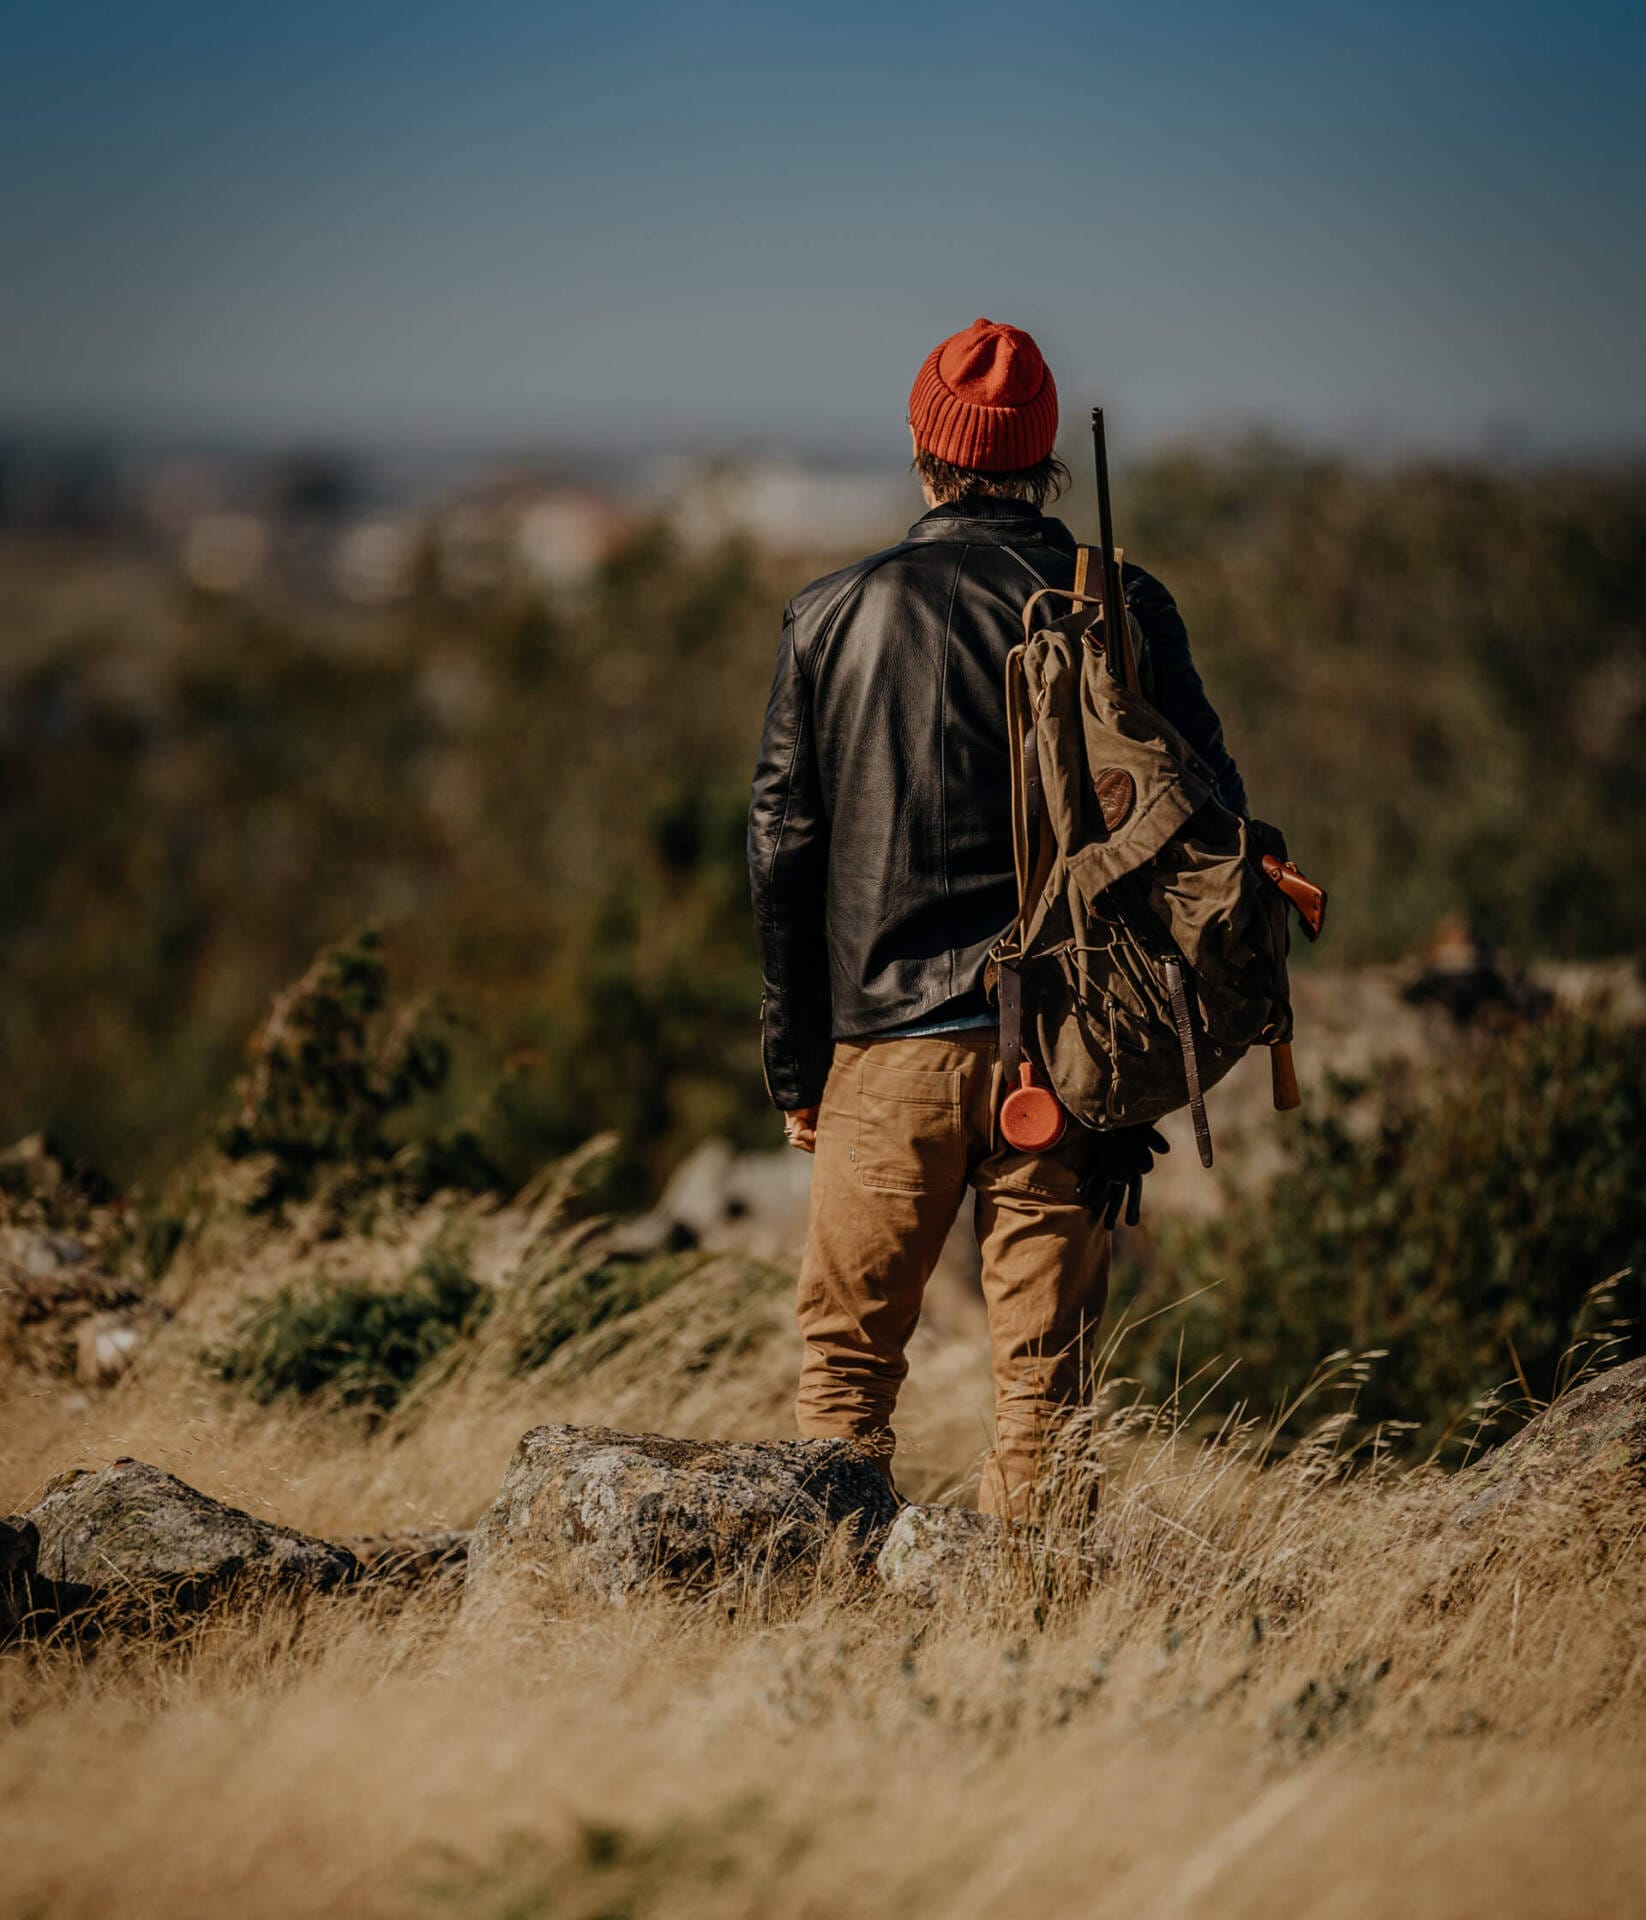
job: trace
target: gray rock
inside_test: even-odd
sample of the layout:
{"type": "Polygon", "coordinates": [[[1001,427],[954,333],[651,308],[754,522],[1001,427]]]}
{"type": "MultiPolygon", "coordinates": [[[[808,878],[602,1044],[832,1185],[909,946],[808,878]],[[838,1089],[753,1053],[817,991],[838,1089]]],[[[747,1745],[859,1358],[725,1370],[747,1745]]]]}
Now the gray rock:
{"type": "Polygon", "coordinates": [[[548,1572],[615,1601],[654,1581],[700,1591],[745,1574],[814,1565],[834,1530],[846,1522],[865,1546],[895,1517],[896,1502],[881,1472],[857,1449],[843,1440],[800,1440],[766,1444],[688,1441],[654,1435],[550,1425],[530,1430],[520,1441],[496,1500],[475,1529],[470,1546],[466,1598],[488,1596],[511,1577],[548,1572]]]}
{"type": "Polygon", "coordinates": [[[346,1538],[338,1543],[354,1554],[360,1565],[360,1579],[367,1584],[414,1588],[430,1581],[461,1581],[466,1571],[471,1534],[465,1530],[405,1531],[346,1538]]]}
{"type": "Polygon", "coordinates": [[[112,1385],[127,1372],[141,1347],[145,1344],[155,1329],[168,1317],[163,1309],[146,1305],[132,1310],[94,1313],[79,1322],[75,1332],[75,1378],[84,1387],[104,1387],[112,1385]]]}
{"type": "Polygon", "coordinates": [[[887,1535],[875,1562],[877,1577],[887,1589],[925,1604],[980,1595],[1003,1538],[999,1521],[993,1516],[967,1509],[909,1504],[903,1508],[887,1535]]]}
{"type": "Polygon", "coordinates": [[[24,1272],[31,1278],[47,1278],[85,1263],[88,1257],[88,1249],[82,1241],[71,1235],[40,1232],[19,1236],[17,1255],[24,1272]]]}
{"type": "Polygon", "coordinates": [[[1579,1479],[1615,1480],[1641,1477],[1646,1465],[1646,1357],[1598,1373],[1553,1404],[1482,1461],[1455,1476],[1448,1491],[1469,1496],[1450,1513],[1453,1524],[1469,1528],[1522,1495],[1579,1479]]]}
{"type": "Polygon", "coordinates": [[[641,1254],[686,1247],[738,1252],[766,1259],[797,1258],[803,1246],[811,1173],[810,1157],[791,1151],[738,1153],[725,1139],[711,1138],[701,1143],[675,1168],[652,1211],[614,1229],[611,1242],[617,1251],[641,1254]]]}
{"type": "Polygon", "coordinates": [[[243,1580],[288,1590],[326,1592],[358,1576],[358,1562],[347,1550],[256,1518],[202,1494],[155,1466],[124,1458],[96,1471],[75,1470],[55,1477],[26,1517],[39,1530],[39,1573],[53,1580],[75,1582],[107,1595],[147,1596],[159,1588],[177,1610],[197,1610],[243,1580]]]}

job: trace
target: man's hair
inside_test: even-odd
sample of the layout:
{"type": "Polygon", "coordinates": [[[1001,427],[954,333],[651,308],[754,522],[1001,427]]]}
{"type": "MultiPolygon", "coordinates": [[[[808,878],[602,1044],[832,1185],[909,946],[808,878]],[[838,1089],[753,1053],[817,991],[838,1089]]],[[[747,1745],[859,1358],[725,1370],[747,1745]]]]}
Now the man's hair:
{"type": "Polygon", "coordinates": [[[986,472],[947,463],[921,448],[915,452],[912,467],[940,505],[957,504],[984,497],[1017,499],[1028,502],[1038,510],[1057,497],[1070,482],[1070,472],[1054,452],[1028,468],[1002,472],[986,472]]]}

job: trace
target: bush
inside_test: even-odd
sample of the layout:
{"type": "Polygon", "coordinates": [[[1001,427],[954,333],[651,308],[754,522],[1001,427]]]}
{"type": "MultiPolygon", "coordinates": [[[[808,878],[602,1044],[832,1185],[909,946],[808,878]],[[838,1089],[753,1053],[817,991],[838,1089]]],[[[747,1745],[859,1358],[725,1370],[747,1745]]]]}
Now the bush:
{"type": "Polygon", "coordinates": [[[427,1257],[400,1288],[388,1290],[362,1282],[288,1286],[251,1308],[230,1346],[213,1358],[219,1378],[245,1385],[259,1402],[327,1395],[343,1405],[365,1408],[374,1418],[389,1413],[432,1359],[475,1332],[492,1305],[492,1294],[473,1279],[461,1259],[439,1254],[427,1257]]]}
{"type": "Polygon", "coordinates": [[[263,1170],[247,1210],[276,1213],[289,1201],[306,1198],[325,1182],[345,1198],[390,1182],[409,1199],[423,1201],[439,1190],[497,1191],[507,1183],[472,1125],[407,1137],[409,1111],[447,1088],[456,1015],[438,995],[391,1010],[378,935],[369,929],[351,941],[323,950],[300,980],[280,994],[251,1044],[249,1068],[238,1085],[239,1111],[219,1135],[219,1147],[230,1160],[260,1160],[263,1170]]]}
{"type": "MultiPolygon", "coordinates": [[[[1325,1106],[1290,1130],[1289,1164],[1269,1189],[1208,1224],[1168,1228],[1157,1237],[1154,1269],[1186,1296],[1210,1290],[1142,1330],[1141,1373],[1150,1392],[1170,1392],[1174,1381],[1207,1368],[1195,1396],[1230,1362],[1235,1371],[1207,1403],[1216,1412],[1238,1401],[1274,1415],[1328,1353],[1385,1350],[1357,1395],[1362,1418],[1414,1422],[1416,1443],[1436,1444],[1478,1398],[1507,1385],[1529,1402],[1549,1399],[1561,1382],[1563,1358],[1606,1317],[1604,1284],[1627,1271],[1625,1304],[1638,1303],[1646,1255],[1646,1031],[1570,1012],[1481,1044],[1466,1073],[1424,1097],[1396,1076],[1360,1090],[1341,1081],[1325,1106]]],[[[1147,1285],[1131,1304],[1134,1318],[1160,1304],[1147,1285]]],[[[1621,1350],[1643,1350],[1638,1325],[1617,1332],[1621,1350]]]]}

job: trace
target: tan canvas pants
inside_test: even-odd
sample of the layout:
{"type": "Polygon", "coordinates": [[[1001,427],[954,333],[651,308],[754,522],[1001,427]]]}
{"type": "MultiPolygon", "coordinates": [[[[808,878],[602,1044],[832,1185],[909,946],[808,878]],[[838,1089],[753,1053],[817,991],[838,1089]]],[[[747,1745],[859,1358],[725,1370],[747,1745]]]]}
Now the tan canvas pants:
{"type": "Polygon", "coordinates": [[[892,1417],[924,1288],[969,1185],[976,1190],[975,1227],[981,1253],[995,1392],[996,1442],[984,1473],[980,1504],[988,1511],[1022,1511],[1054,1414],[1080,1398],[1107,1292],[1110,1236],[1077,1195],[1083,1143],[1073,1136],[1047,1154],[1022,1155],[997,1138],[998,1035],[989,1029],[947,1035],[837,1043],[820,1111],[807,1243],[800,1276],[798,1316],[805,1344],[797,1410],[802,1435],[871,1437],[892,1453],[892,1417]]]}

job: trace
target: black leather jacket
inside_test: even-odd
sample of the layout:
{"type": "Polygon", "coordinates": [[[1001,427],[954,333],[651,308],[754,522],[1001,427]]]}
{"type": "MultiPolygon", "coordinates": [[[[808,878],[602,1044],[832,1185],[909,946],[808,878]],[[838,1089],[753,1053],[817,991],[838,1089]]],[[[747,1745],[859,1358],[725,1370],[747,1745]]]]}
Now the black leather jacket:
{"type": "MultiPolygon", "coordinates": [[[[836,1039],[882,1034],[921,1020],[982,1012],[985,957],[1016,914],[1004,693],[1004,659],[1022,636],[1022,607],[1041,585],[1071,585],[1076,542],[1065,527],[1022,502],[991,500],[929,511],[898,545],[811,584],[787,607],[749,817],[747,856],[764,983],[763,1055],[771,1100],[786,1111],[818,1102],[836,1039]]],[[[1123,590],[1147,641],[1156,705],[1208,762],[1225,803],[1245,814],[1245,791],[1190,655],[1188,636],[1169,592],[1141,568],[1125,566],[1123,590]]]]}

